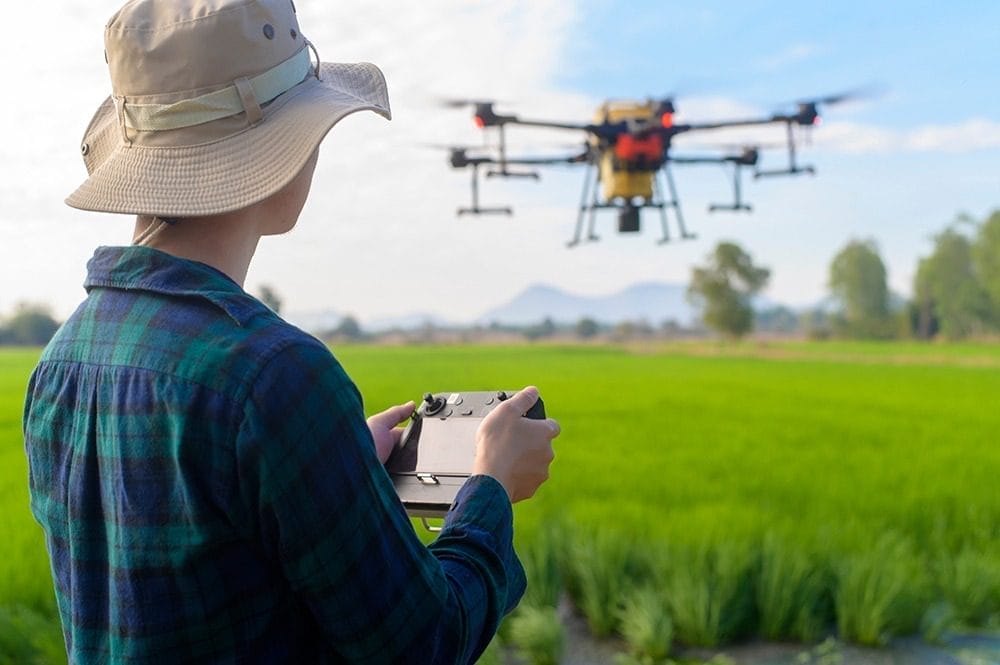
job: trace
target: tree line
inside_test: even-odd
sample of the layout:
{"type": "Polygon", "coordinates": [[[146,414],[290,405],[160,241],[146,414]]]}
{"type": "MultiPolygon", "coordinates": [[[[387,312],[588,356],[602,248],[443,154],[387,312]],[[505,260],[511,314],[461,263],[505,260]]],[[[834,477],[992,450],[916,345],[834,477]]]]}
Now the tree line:
{"type": "MultiPolygon", "coordinates": [[[[979,220],[962,214],[933,238],[932,252],[918,261],[910,300],[893,294],[888,287],[887,270],[874,239],[853,239],[836,253],[828,268],[829,304],[799,313],[786,307],[754,308],[754,300],[770,281],[770,269],[755,264],[750,254],[733,242],[720,242],[702,264],[693,268],[687,296],[701,311],[700,325],[734,339],[756,330],[787,334],[807,334],[814,337],[953,339],[1000,334],[1000,209],[979,220]]],[[[514,333],[535,340],[568,333],[585,340],[600,336],[625,339],[699,334],[699,325],[689,329],[669,320],[657,328],[644,321],[607,324],[586,317],[567,328],[547,319],[533,326],[506,327],[495,324],[480,331],[485,336],[514,333]]],[[[45,345],[60,326],[46,306],[22,302],[9,317],[0,319],[0,345],[45,345]]],[[[364,341],[370,339],[355,318],[347,316],[335,330],[327,331],[324,338],[364,341]]],[[[272,287],[264,285],[257,297],[279,314],[283,303],[272,287]]],[[[438,336],[439,330],[425,330],[423,335],[429,340],[438,336]]]]}
{"type": "Polygon", "coordinates": [[[724,335],[737,338],[749,333],[756,325],[779,332],[804,331],[816,337],[834,336],[873,339],[911,338],[928,339],[940,336],[949,339],[1000,334],[1000,209],[980,221],[963,214],[933,238],[932,252],[918,261],[910,301],[891,293],[887,281],[887,270],[874,239],[853,239],[832,258],[828,272],[829,306],[798,314],[782,307],[755,313],[752,300],[769,283],[770,270],[754,264],[749,254],[735,243],[721,242],[707,258],[705,265],[694,267],[688,293],[691,302],[701,307],[703,324],[724,335]]]}
{"type": "Polygon", "coordinates": [[[47,306],[27,303],[21,303],[15,307],[14,313],[4,319],[0,319],[0,345],[37,346],[47,344],[60,325],[52,315],[47,306]]]}

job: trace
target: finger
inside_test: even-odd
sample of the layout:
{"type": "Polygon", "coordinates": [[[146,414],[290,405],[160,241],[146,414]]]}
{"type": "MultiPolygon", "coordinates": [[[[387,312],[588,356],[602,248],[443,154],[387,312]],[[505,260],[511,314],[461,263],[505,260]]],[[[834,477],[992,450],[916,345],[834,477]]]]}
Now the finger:
{"type": "Polygon", "coordinates": [[[519,391],[502,405],[505,409],[515,411],[520,415],[525,414],[537,401],[539,397],[539,392],[537,387],[533,386],[529,386],[519,391]]]}
{"type": "Polygon", "coordinates": [[[412,400],[407,403],[395,406],[370,417],[369,421],[374,423],[387,429],[391,429],[405,420],[413,413],[415,404],[412,400]]]}

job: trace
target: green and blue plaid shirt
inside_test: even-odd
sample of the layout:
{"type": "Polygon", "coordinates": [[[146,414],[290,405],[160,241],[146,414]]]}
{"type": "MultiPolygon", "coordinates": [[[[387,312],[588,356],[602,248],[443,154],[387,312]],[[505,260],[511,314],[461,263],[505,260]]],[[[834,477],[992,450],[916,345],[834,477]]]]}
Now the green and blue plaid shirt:
{"type": "Polygon", "coordinates": [[[515,606],[525,589],[524,573],[512,547],[512,511],[504,489],[491,477],[475,476],[465,484],[436,541],[427,547],[419,541],[376,454],[357,389],[325,345],[282,320],[216,269],[147,248],[99,248],[88,265],[87,298],[47,347],[29,384],[24,423],[33,513],[45,530],[68,652],[72,663],[122,662],[147,663],[448,663],[473,661],[490,640],[502,616],[515,606]]]}

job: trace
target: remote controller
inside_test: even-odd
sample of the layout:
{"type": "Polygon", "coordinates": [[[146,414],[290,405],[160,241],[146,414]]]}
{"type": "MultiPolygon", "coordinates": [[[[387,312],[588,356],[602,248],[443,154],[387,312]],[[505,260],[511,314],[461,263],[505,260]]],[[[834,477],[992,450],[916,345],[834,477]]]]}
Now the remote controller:
{"type": "MultiPolygon", "coordinates": [[[[501,403],[514,395],[517,391],[482,391],[474,392],[425,394],[422,402],[412,416],[397,446],[385,464],[396,490],[408,514],[413,517],[444,517],[464,482],[471,475],[475,454],[475,436],[482,419],[501,403]]],[[[524,416],[535,419],[545,419],[544,405],[540,397],[524,416]]]]}

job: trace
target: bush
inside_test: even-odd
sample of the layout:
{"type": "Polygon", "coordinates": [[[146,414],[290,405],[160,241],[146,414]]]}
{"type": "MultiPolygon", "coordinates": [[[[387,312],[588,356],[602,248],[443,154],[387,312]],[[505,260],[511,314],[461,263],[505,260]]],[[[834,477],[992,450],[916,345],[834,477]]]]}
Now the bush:
{"type": "Polygon", "coordinates": [[[511,641],[517,648],[520,655],[532,665],[556,665],[560,662],[565,646],[565,630],[555,609],[550,607],[542,608],[522,605],[511,619],[508,633],[511,641]]]}
{"type": "Polygon", "coordinates": [[[822,636],[831,617],[830,596],[830,582],[827,575],[803,549],[792,545],[787,538],[782,539],[773,533],[768,533],[763,540],[760,557],[760,567],[756,592],[757,606],[760,617],[760,632],[766,638],[772,640],[792,639],[804,642],[815,641],[822,636]]]}
{"type": "Polygon", "coordinates": [[[707,540],[691,544],[676,545],[665,550],[656,567],[658,582],[667,599],[677,638],[690,645],[713,647],[747,634],[752,630],[755,618],[750,549],[746,544],[738,544],[732,541],[713,543],[707,540]]]}
{"type": "Polygon", "coordinates": [[[635,583],[635,570],[629,554],[627,541],[620,536],[602,530],[574,540],[569,562],[572,575],[571,593],[578,608],[586,618],[592,632],[596,637],[606,637],[616,629],[624,596],[635,583]]]}
{"type": "Polygon", "coordinates": [[[1000,548],[995,548],[991,551],[974,549],[966,545],[957,555],[942,555],[935,567],[937,585],[941,596],[947,601],[954,613],[954,617],[957,622],[968,626],[984,626],[1000,618],[1000,548]]]}
{"type": "Polygon", "coordinates": [[[540,529],[528,546],[520,549],[527,580],[527,589],[522,602],[537,607],[557,607],[562,590],[562,576],[560,570],[560,544],[563,540],[565,532],[563,528],[557,526],[550,529],[540,529]]]}
{"type": "Polygon", "coordinates": [[[839,566],[835,600],[838,628],[842,639],[866,645],[883,646],[897,633],[915,631],[922,612],[919,603],[925,587],[920,563],[909,542],[894,533],[887,533],[869,549],[846,557],[839,566]]]}
{"type": "Polygon", "coordinates": [[[23,607],[0,607],[0,665],[52,665],[66,662],[66,652],[61,629],[58,619],[49,619],[36,612],[23,607]]]}
{"type": "Polygon", "coordinates": [[[673,637],[673,626],[666,602],[661,593],[651,587],[634,590],[626,599],[620,614],[620,627],[622,635],[629,646],[633,660],[644,665],[654,665],[663,661],[669,653],[673,637]]]}

